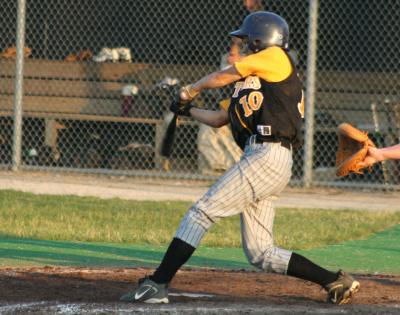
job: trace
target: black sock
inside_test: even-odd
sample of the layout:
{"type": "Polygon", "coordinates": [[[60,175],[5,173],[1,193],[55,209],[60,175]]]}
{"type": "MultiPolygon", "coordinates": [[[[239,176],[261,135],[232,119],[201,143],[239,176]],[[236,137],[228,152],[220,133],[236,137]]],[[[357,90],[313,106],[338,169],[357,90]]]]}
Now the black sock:
{"type": "Polygon", "coordinates": [[[329,271],[315,264],[306,258],[293,252],[288,265],[287,275],[293,276],[299,278],[313,282],[319,284],[324,287],[328,284],[336,280],[337,278],[337,274],[329,271]]]}
{"type": "Polygon", "coordinates": [[[179,239],[174,238],[168,248],[160,265],[151,277],[149,278],[153,281],[160,284],[169,283],[172,279],[180,267],[187,262],[195,250],[195,248],[187,243],[179,239]]]}

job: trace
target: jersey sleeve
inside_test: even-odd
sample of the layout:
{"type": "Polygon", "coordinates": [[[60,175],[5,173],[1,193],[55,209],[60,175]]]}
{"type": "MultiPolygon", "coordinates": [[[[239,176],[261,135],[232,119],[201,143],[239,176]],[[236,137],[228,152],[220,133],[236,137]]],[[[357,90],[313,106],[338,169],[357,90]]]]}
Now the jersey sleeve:
{"type": "Polygon", "coordinates": [[[252,75],[258,76],[268,82],[279,82],[284,80],[291,74],[292,70],[292,66],[290,62],[289,58],[282,48],[276,47],[275,46],[263,50],[257,53],[249,55],[234,63],[236,69],[242,77],[246,77],[252,75]]]}

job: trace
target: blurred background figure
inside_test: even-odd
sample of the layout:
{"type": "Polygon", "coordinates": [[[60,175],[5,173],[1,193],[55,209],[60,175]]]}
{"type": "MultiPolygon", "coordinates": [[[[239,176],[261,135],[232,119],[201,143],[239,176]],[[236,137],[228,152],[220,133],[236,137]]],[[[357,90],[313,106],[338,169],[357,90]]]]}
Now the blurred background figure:
{"type": "MultiPolygon", "coordinates": [[[[203,175],[216,175],[221,174],[238,161],[241,155],[241,150],[236,144],[232,136],[229,125],[218,128],[213,128],[205,124],[200,124],[198,133],[199,169],[203,175]]],[[[221,56],[220,67],[221,70],[233,64],[241,58],[242,42],[239,38],[232,37],[231,45],[229,52],[225,53],[221,56]]],[[[219,104],[218,109],[227,109],[229,105],[230,96],[232,89],[228,87],[224,89],[205,91],[208,96],[207,103],[215,104],[219,104]]],[[[238,20],[242,20],[250,13],[263,10],[262,0],[243,0],[244,12],[246,13],[238,20]]]]}
{"type": "MultiPolygon", "coordinates": [[[[229,125],[218,128],[214,128],[204,124],[200,124],[198,133],[199,169],[203,175],[216,175],[221,174],[239,160],[241,155],[241,150],[236,144],[232,136],[229,125]]],[[[233,36],[229,52],[221,55],[220,68],[221,70],[233,64],[241,58],[242,46],[242,40],[233,36]]],[[[210,103],[218,103],[220,108],[228,109],[231,90],[229,87],[224,89],[209,91],[203,94],[208,94],[210,103]]],[[[243,0],[243,4],[245,11],[245,15],[239,20],[243,20],[250,13],[263,10],[262,0],[243,0]]]]}
{"type": "MultiPolygon", "coordinates": [[[[229,53],[228,54],[225,67],[226,66],[231,65],[233,64],[241,58],[241,40],[237,38],[233,37],[229,53]]],[[[261,0],[243,0],[243,4],[245,8],[246,11],[246,15],[256,11],[260,11],[264,10],[261,0]]]]}

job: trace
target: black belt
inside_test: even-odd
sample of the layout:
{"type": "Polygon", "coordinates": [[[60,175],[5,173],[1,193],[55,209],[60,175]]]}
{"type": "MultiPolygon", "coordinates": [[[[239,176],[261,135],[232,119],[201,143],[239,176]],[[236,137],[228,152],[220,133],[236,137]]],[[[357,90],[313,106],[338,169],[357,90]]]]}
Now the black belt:
{"type": "Polygon", "coordinates": [[[249,142],[250,144],[253,140],[253,143],[263,144],[261,143],[280,143],[281,145],[289,150],[291,150],[291,143],[289,139],[285,138],[269,137],[257,135],[254,135],[249,138],[249,142]]]}

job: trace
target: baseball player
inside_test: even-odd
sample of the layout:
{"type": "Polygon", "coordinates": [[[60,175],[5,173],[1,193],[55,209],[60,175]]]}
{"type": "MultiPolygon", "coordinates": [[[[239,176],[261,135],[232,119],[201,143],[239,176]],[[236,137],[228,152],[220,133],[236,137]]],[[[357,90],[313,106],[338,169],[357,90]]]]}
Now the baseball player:
{"type": "Polygon", "coordinates": [[[324,269],[298,254],[275,246],[273,242],[274,201],[287,184],[291,176],[292,160],[292,150],[302,144],[302,120],[304,109],[302,86],[293,62],[287,52],[289,40],[289,29],[285,19],[271,12],[259,11],[247,16],[239,29],[230,34],[242,40],[247,50],[247,56],[225,69],[209,74],[198,81],[181,89],[178,101],[171,105],[171,111],[183,115],[189,115],[201,122],[217,128],[229,123],[235,140],[243,152],[241,159],[221,176],[217,181],[186,213],[161,263],[153,274],[140,280],[137,289],[122,296],[122,301],[154,303],[168,303],[168,285],[180,267],[190,258],[208,229],[218,220],[236,214],[240,214],[243,249],[250,263],[261,270],[292,276],[311,281],[322,286],[328,293],[328,301],[337,304],[347,303],[359,287],[359,283],[346,273],[340,270],[336,273],[324,269]],[[189,102],[204,89],[219,88],[235,82],[234,88],[228,108],[214,111],[195,108],[189,102]]]}

